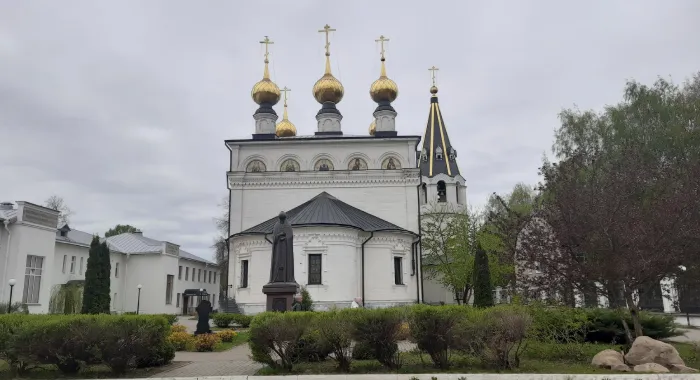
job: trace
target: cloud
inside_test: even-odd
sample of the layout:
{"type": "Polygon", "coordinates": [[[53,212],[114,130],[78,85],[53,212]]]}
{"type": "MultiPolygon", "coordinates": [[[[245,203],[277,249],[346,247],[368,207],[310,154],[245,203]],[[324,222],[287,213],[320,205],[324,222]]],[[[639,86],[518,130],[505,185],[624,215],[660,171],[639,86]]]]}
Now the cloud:
{"type": "Polygon", "coordinates": [[[700,50],[693,48],[700,26],[696,21],[700,6],[695,0],[638,1],[632,6],[624,2],[592,1],[578,4],[549,0],[526,2],[487,1],[381,2],[358,1],[341,3],[298,1],[288,3],[156,1],[104,1],[74,0],[69,8],[60,3],[4,2],[0,10],[0,177],[3,199],[40,202],[53,194],[61,194],[76,213],[72,219],[76,228],[102,233],[115,224],[131,223],[144,230],[146,235],[180,244],[186,251],[211,258],[210,244],[216,233],[212,218],[222,212],[217,205],[227,192],[224,174],[228,168],[228,153],[222,140],[246,137],[253,132],[252,114],[257,106],[249,98],[250,87],[262,76],[261,38],[268,34],[273,41],[271,74],[278,85],[291,87],[289,115],[302,135],[315,132],[317,105],[310,90],[323,71],[323,36],[316,31],[327,23],[337,29],[331,39],[332,69],[347,91],[338,107],[344,115],[343,128],[347,134],[366,134],[374,106],[367,91],[379,72],[378,49],[374,41],[380,34],[388,36],[387,73],[399,86],[397,129],[403,134],[423,135],[429,107],[430,65],[439,66],[440,105],[451,139],[459,151],[459,164],[469,187],[469,200],[482,206],[491,192],[508,192],[516,182],[536,183],[542,153],[550,150],[558,113],[563,107],[599,108],[619,100],[626,78],[649,82],[659,75],[680,81],[698,69],[700,50]]]}

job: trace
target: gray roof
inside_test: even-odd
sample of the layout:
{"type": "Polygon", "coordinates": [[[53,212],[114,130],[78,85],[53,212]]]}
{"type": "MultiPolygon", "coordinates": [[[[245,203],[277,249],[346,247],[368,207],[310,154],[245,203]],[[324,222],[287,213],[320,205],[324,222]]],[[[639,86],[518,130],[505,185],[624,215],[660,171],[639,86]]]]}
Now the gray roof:
{"type": "Polygon", "coordinates": [[[17,213],[18,213],[17,209],[13,209],[11,210],[0,210],[0,220],[6,220],[10,221],[17,218],[17,213]]]}
{"type": "MultiPolygon", "coordinates": [[[[299,206],[287,211],[287,219],[293,227],[316,226],[340,226],[353,228],[368,232],[392,231],[416,234],[345,203],[326,192],[323,192],[299,206]]],[[[264,222],[234,235],[270,234],[279,217],[276,216],[264,222]]]]}
{"type": "MultiPolygon", "coordinates": [[[[89,247],[91,243],[93,238],[93,234],[77,230],[73,230],[71,229],[67,231],[66,236],[61,236],[61,229],[59,228],[56,233],[56,241],[79,245],[89,247]]],[[[60,228],[67,227],[65,224],[60,228]]]]}
{"type": "Polygon", "coordinates": [[[201,262],[212,265],[217,265],[217,264],[211,261],[207,260],[195,255],[185,251],[181,249],[180,252],[180,257],[184,259],[201,262]]]}
{"type": "Polygon", "coordinates": [[[113,249],[126,254],[136,254],[159,253],[163,251],[163,242],[148,238],[139,233],[125,233],[105,238],[110,249],[113,249]]]}

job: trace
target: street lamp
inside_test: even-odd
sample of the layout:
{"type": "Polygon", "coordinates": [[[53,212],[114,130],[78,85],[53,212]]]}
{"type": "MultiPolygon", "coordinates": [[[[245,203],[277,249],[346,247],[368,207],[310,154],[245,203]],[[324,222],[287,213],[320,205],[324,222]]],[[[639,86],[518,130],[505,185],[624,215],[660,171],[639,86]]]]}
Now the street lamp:
{"type": "Polygon", "coordinates": [[[143,285],[139,284],[137,286],[138,291],[137,304],[137,308],[136,312],[137,316],[139,314],[140,304],[140,297],[142,286],[143,285]]]}
{"type": "Polygon", "coordinates": [[[8,283],[10,287],[9,301],[7,311],[8,315],[9,314],[11,313],[12,303],[13,288],[16,283],[16,280],[14,279],[10,279],[8,283]]]}
{"type": "MultiPolygon", "coordinates": [[[[685,314],[686,314],[687,325],[690,327],[691,326],[689,314],[689,311],[686,304],[686,307],[684,307],[686,312],[685,314]]],[[[684,273],[685,273],[687,269],[685,266],[681,265],[678,268],[684,273]]],[[[676,283],[676,289],[678,289],[678,285],[676,283]]],[[[679,303],[679,309],[680,307],[680,301],[679,303]]],[[[677,277],[676,280],[677,281],[678,281],[677,277]]]]}

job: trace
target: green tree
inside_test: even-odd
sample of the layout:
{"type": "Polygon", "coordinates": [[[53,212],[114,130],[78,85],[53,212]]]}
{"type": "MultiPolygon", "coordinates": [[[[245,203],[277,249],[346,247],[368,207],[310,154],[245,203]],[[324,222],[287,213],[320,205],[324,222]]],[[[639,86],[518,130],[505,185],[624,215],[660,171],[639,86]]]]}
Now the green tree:
{"type": "Polygon", "coordinates": [[[123,225],[119,224],[105,232],[105,237],[115,236],[120,234],[127,233],[136,233],[141,232],[140,230],[130,225],[123,225]]]}
{"type": "Polygon", "coordinates": [[[94,236],[90,247],[85,276],[85,283],[83,295],[82,314],[109,314],[111,302],[110,291],[110,278],[111,272],[110,253],[106,242],[101,243],[98,236],[94,236]]]}
{"type": "Polygon", "coordinates": [[[474,267],[473,271],[474,275],[474,306],[479,307],[489,307],[494,305],[493,295],[493,291],[489,266],[489,261],[488,256],[485,250],[478,245],[474,262],[474,267]]]}
{"type": "Polygon", "coordinates": [[[126,224],[118,224],[112,228],[111,228],[105,232],[105,237],[107,237],[119,235],[129,233],[140,232],[142,231],[132,225],[126,224]]]}
{"type": "Polygon", "coordinates": [[[313,300],[310,294],[305,286],[301,288],[302,302],[301,301],[302,306],[302,310],[307,311],[313,311],[314,309],[313,300]]]}

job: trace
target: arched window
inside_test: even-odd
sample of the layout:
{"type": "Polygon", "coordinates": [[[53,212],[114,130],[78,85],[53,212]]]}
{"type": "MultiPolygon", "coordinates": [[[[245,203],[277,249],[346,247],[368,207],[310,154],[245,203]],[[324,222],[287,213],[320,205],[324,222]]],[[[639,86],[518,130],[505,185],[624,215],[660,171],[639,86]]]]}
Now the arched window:
{"type": "Polygon", "coordinates": [[[455,191],[456,196],[456,200],[457,204],[460,204],[460,187],[458,183],[455,186],[456,193],[455,191]]]}
{"type": "Polygon", "coordinates": [[[367,170],[368,168],[366,161],[361,158],[357,157],[351,159],[348,166],[348,170],[354,170],[352,171],[363,170],[367,170]]]}
{"type": "Polygon", "coordinates": [[[382,163],[382,169],[387,170],[394,170],[401,169],[401,167],[400,163],[398,159],[394,157],[387,157],[382,163]]]}
{"type": "Polygon", "coordinates": [[[298,162],[293,159],[287,159],[282,163],[280,167],[280,171],[289,172],[295,172],[300,170],[300,166],[298,162]]]}
{"type": "Polygon", "coordinates": [[[334,170],[334,168],[333,164],[330,160],[326,159],[319,159],[314,166],[315,171],[325,171],[334,170]]]}
{"type": "Polygon", "coordinates": [[[264,163],[262,161],[258,160],[252,160],[247,164],[246,168],[246,172],[264,172],[266,171],[266,167],[264,163]]]}
{"type": "Polygon", "coordinates": [[[421,199],[420,197],[421,204],[426,204],[428,203],[427,198],[427,187],[426,183],[422,183],[421,188],[420,195],[421,199]]]}
{"type": "Polygon", "coordinates": [[[446,185],[444,181],[440,181],[437,183],[438,197],[438,202],[446,202],[447,200],[446,189],[446,185]]]}
{"type": "Polygon", "coordinates": [[[442,160],[443,158],[443,151],[441,147],[439,145],[435,150],[435,159],[438,160],[442,160]]]}

